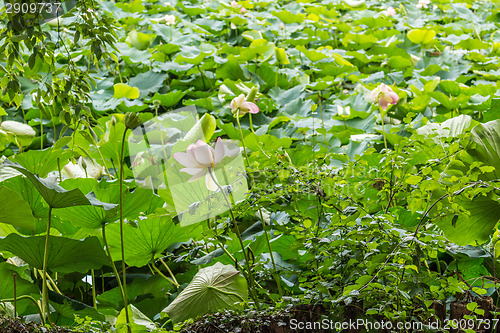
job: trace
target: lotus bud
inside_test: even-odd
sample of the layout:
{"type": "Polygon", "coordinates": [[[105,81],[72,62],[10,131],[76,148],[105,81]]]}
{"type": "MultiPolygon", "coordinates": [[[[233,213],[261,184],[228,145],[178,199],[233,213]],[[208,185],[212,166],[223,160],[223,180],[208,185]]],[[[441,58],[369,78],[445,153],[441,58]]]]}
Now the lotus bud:
{"type": "Polygon", "coordinates": [[[82,168],[82,169],[86,170],[87,168],[87,164],[85,160],[85,159],[82,158],[84,157],[80,157],[78,163],[82,168]]]}
{"type": "Polygon", "coordinates": [[[256,95],[258,91],[258,87],[257,86],[253,86],[249,93],[248,92],[247,99],[246,97],[247,102],[254,102],[256,95]]]}
{"type": "Polygon", "coordinates": [[[126,128],[134,130],[132,129],[134,129],[139,126],[142,122],[137,114],[132,112],[128,112],[125,116],[125,124],[126,128]]]}

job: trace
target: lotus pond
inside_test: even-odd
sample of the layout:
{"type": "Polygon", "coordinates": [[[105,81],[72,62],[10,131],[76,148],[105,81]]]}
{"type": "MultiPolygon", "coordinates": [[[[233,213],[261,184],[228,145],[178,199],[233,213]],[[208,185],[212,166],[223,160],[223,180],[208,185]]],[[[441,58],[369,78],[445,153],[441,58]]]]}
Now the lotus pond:
{"type": "Polygon", "coordinates": [[[74,0],[43,2],[36,0],[3,0],[0,18],[0,330],[13,333],[22,329],[89,332],[290,332],[295,331],[364,332],[380,322],[377,332],[496,332],[498,323],[500,234],[498,227],[500,212],[500,2],[481,0],[320,0],[280,1],[152,0],[74,0]]]}

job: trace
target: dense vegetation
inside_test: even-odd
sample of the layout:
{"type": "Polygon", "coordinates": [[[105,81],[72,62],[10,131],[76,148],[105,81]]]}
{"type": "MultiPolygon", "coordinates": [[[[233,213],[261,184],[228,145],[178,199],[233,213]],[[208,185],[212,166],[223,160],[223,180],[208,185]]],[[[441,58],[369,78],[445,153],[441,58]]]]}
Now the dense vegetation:
{"type": "Polygon", "coordinates": [[[28,13],[13,0],[4,0],[0,40],[0,198],[0,325],[19,325],[9,317],[89,331],[141,332],[178,330],[241,331],[268,325],[268,331],[291,330],[292,319],[314,322],[327,319],[336,324],[361,319],[396,324],[415,323],[424,326],[404,326],[398,332],[447,331],[457,323],[466,332],[491,332],[497,321],[500,194],[500,71],[500,10],[496,1],[404,0],[245,1],[147,0],[122,1],[64,0],[59,16],[43,7],[28,13]],[[202,315],[224,311],[195,323],[202,315]]]}

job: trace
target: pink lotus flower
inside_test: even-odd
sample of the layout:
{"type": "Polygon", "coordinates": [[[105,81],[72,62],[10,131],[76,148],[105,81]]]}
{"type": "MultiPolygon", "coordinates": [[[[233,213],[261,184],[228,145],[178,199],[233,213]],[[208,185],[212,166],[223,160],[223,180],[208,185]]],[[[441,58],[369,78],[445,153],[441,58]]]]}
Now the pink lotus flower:
{"type": "Polygon", "coordinates": [[[384,12],[383,10],[383,14],[387,16],[392,16],[396,15],[396,10],[392,7],[388,7],[384,12]]]}
{"type": "Polygon", "coordinates": [[[432,2],[429,0],[419,0],[417,5],[415,6],[418,8],[428,8],[428,5],[432,2]]]}
{"type": "Polygon", "coordinates": [[[388,86],[386,84],[382,83],[376,88],[371,92],[371,98],[372,102],[374,102],[378,101],[378,102],[380,106],[383,110],[386,110],[389,104],[396,105],[399,99],[399,96],[388,86]]]}
{"type": "Polygon", "coordinates": [[[235,117],[238,113],[238,109],[239,111],[239,115],[240,117],[249,112],[253,114],[255,114],[259,112],[260,111],[258,107],[255,103],[247,101],[245,95],[241,94],[240,95],[232,100],[230,105],[232,113],[235,117]]]}
{"type": "Polygon", "coordinates": [[[188,146],[187,152],[180,152],[173,154],[175,160],[185,167],[179,170],[193,176],[187,182],[193,182],[205,176],[205,181],[207,188],[211,191],[216,191],[218,188],[216,176],[214,170],[215,166],[220,163],[225,156],[234,157],[239,153],[239,147],[233,150],[229,150],[222,141],[221,138],[218,138],[215,147],[215,149],[203,141],[199,140],[194,144],[188,146]]]}
{"type": "Polygon", "coordinates": [[[243,14],[247,13],[247,11],[245,7],[243,7],[240,9],[240,13],[243,14]]]}
{"type": "Polygon", "coordinates": [[[237,8],[238,6],[237,2],[234,0],[232,0],[231,5],[232,8],[237,8]]]}

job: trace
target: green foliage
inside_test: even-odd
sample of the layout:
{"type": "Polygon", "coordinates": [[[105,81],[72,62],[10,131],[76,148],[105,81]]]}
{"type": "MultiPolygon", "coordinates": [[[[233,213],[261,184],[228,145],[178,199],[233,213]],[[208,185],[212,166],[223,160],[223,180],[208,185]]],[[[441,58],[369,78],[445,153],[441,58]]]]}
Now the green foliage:
{"type": "MultiPolygon", "coordinates": [[[[347,320],[353,308],[362,308],[361,316],[394,322],[414,321],[429,322],[438,301],[450,308],[451,303],[465,299],[472,320],[484,315],[478,296],[498,298],[498,280],[500,167],[499,10],[492,1],[436,1],[420,8],[412,1],[263,1],[227,3],[219,1],[76,1],[63,1],[62,17],[40,12],[23,13],[2,11],[0,26],[0,152],[2,156],[0,172],[0,308],[13,315],[13,273],[17,274],[17,296],[49,299],[52,310],[50,321],[82,329],[114,330],[140,332],[168,330],[208,312],[228,308],[257,308],[255,294],[263,308],[283,309],[294,303],[322,303],[331,321],[347,320]],[[210,191],[203,181],[186,182],[190,178],[172,156],[200,140],[210,143],[219,138],[237,140],[245,150],[239,158],[247,163],[245,173],[223,163],[215,172],[218,179],[229,177],[225,193],[236,199],[230,213],[221,191],[210,191]],[[140,155],[139,143],[164,157],[151,162],[162,185],[137,178],[137,164],[155,155],[140,155]],[[384,111],[374,104],[371,93],[381,82],[391,87],[400,99],[384,111]],[[241,93],[261,111],[235,120],[230,101],[241,93]],[[126,270],[127,297],[122,297],[124,272],[116,262],[122,261],[122,239],[126,270]],[[124,166],[120,165],[122,144],[126,144],[124,166]],[[41,296],[40,284],[51,290],[41,296]],[[122,171],[123,189],[117,181],[122,171]],[[256,276],[255,286],[248,277],[256,276]]],[[[37,315],[39,309],[23,297],[17,308],[17,316],[37,315]]]]}

